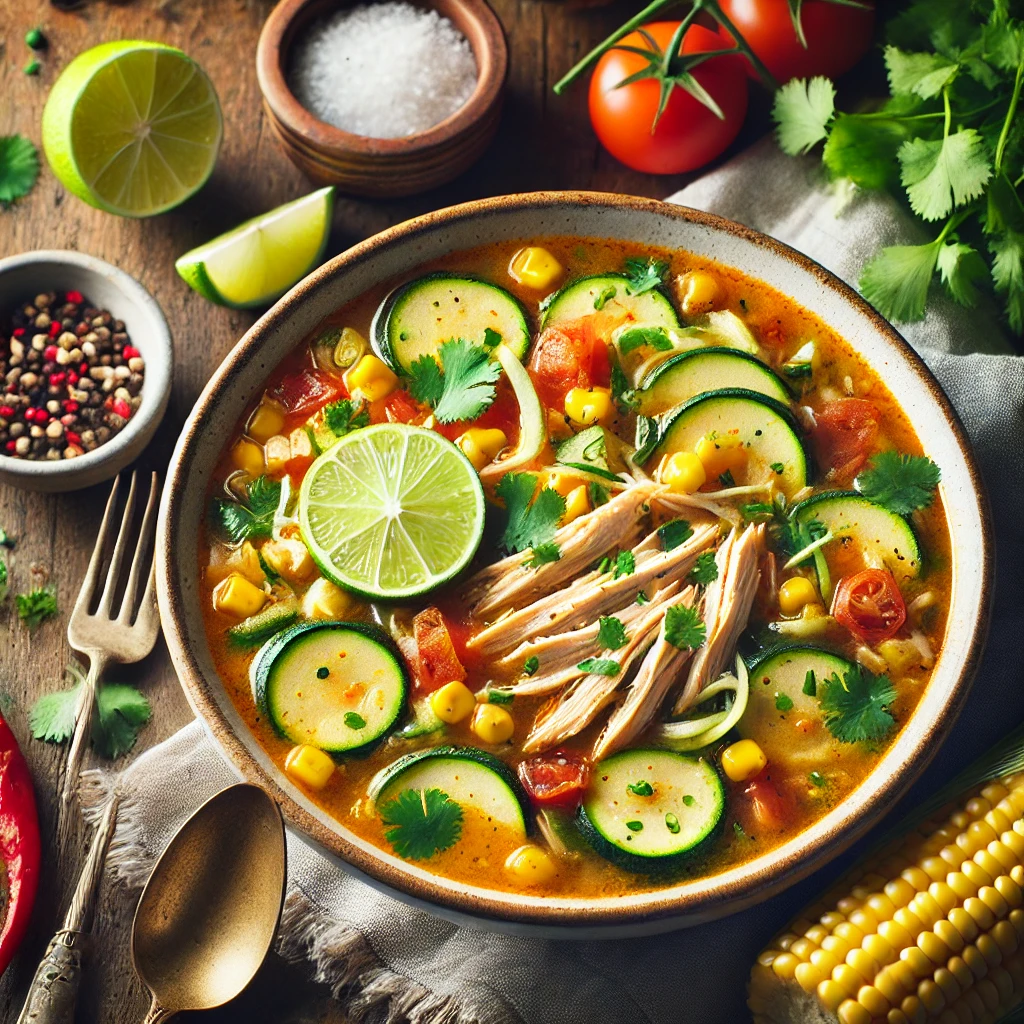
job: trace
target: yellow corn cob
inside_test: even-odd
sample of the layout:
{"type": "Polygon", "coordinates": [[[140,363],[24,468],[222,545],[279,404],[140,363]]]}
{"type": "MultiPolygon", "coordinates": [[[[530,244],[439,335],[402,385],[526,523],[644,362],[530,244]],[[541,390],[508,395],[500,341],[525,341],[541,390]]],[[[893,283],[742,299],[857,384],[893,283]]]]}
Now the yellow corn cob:
{"type": "Polygon", "coordinates": [[[884,847],[809,908],[761,953],[751,973],[748,1004],[756,1024],[993,1024],[1024,1001],[1024,773],[984,783],[942,818],[934,818],[884,847]]]}

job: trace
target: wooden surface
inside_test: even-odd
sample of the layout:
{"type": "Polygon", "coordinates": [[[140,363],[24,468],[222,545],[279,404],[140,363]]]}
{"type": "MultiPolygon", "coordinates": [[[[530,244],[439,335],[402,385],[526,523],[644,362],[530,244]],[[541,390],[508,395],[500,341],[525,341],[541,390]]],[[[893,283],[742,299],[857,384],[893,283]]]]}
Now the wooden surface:
{"type": "MultiPolygon", "coordinates": [[[[39,143],[39,120],[47,92],[63,65],[86,47],[117,38],[155,39],[179,46],[204,65],[216,86],[224,112],[225,138],[216,172],[201,193],[176,211],[145,221],[122,220],[93,209],[66,193],[46,167],[30,197],[0,215],[0,256],[38,248],[70,248],[102,257],[137,277],[163,307],[173,334],[176,357],[174,389],[167,417],[142,463],[162,469],[184,418],[213,370],[256,317],[214,306],[188,289],[173,271],[173,260],[183,252],[247,218],[309,191],[311,186],[282,154],[263,116],[254,68],[255,41],[271,5],[269,0],[140,0],[120,4],[95,2],[74,13],[62,13],[40,0],[0,0],[0,135],[19,131],[39,143]],[[39,77],[24,76],[21,68],[32,56],[22,40],[26,31],[39,23],[50,41],[39,77]]],[[[504,117],[497,139],[476,167],[445,189],[399,201],[365,201],[338,197],[330,255],[383,228],[423,212],[478,197],[539,189],[582,188],[661,197],[680,187],[686,179],[639,175],[614,162],[597,144],[586,116],[586,84],[559,98],[549,88],[577,58],[636,10],[628,1],[588,11],[534,0],[491,0],[509,36],[511,73],[504,117]]],[[[107,491],[106,485],[67,496],[46,496],[0,487],[0,524],[18,540],[9,560],[16,592],[47,578],[57,587],[61,614],[31,634],[18,622],[9,599],[0,610],[8,638],[0,644],[0,706],[23,744],[35,777],[47,853],[32,931],[19,957],[0,982],[0,1021],[15,1021],[36,963],[64,912],[82,851],[58,864],[53,847],[55,794],[63,749],[29,740],[26,713],[37,696],[58,686],[68,657],[65,622],[86,566],[107,491]]],[[[141,1020],[147,1000],[129,962],[128,940],[137,894],[105,885],[77,1020],[115,1024],[141,1020]]],[[[242,1000],[201,1017],[205,1021],[293,1022],[341,1020],[324,989],[305,981],[305,972],[272,960],[242,1000]]],[[[153,703],[153,720],[140,737],[140,749],[167,737],[192,717],[162,645],[145,663],[116,676],[140,685],[153,703]]],[[[763,98],[745,128],[746,139],[765,129],[763,98]]]]}

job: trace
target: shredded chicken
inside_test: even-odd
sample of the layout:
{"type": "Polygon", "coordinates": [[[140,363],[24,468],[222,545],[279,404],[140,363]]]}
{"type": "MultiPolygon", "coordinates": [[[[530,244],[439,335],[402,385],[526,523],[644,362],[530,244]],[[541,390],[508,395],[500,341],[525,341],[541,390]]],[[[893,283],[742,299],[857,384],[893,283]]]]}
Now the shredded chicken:
{"type": "Polygon", "coordinates": [[[714,543],[718,533],[716,525],[695,526],[692,536],[683,544],[669,551],[656,550],[657,534],[651,534],[633,549],[636,566],[634,572],[614,578],[614,571],[593,572],[573,581],[566,587],[500,618],[475,635],[467,645],[483,656],[492,657],[509,651],[532,638],[549,636],[593,622],[599,617],[634,600],[638,591],[655,585],[660,588],[681,579],[690,571],[700,553],[714,543]]]}
{"type": "Polygon", "coordinates": [[[699,494],[682,494],[666,491],[657,495],[655,499],[656,503],[667,511],[674,515],[683,515],[693,509],[699,509],[709,513],[736,526],[741,523],[741,516],[735,508],[699,494]]]}
{"type": "MultiPolygon", "coordinates": [[[[595,745],[592,756],[594,760],[601,759],[629,744],[647,727],[660,710],[667,695],[677,683],[683,669],[694,653],[688,648],[681,649],[668,642],[665,633],[663,616],[657,638],[645,655],[621,705],[613,712],[595,745]]],[[[665,607],[677,605],[693,606],[697,595],[695,588],[688,587],[667,603],[665,607]]]]}
{"type": "Polygon", "coordinates": [[[481,618],[521,600],[550,592],[575,577],[589,565],[615,547],[630,547],[636,540],[647,504],[660,487],[652,483],[640,483],[611,498],[606,504],[562,527],[556,532],[553,541],[559,547],[560,559],[532,569],[526,565],[529,557],[527,552],[511,555],[479,571],[467,583],[466,599],[475,617],[481,618]]]}
{"type": "Polygon", "coordinates": [[[759,565],[764,546],[764,525],[748,526],[743,532],[733,531],[720,546],[716,555],[718,578],[707,586],[704,597],[704,621],[707,629],[705,642],[694,656],[686,683],[674,704],[673,713],[679,715],[687,711],[705,684],[718,677],[732,658],[740,635],[746,626],[760,577],[759,565]]]}

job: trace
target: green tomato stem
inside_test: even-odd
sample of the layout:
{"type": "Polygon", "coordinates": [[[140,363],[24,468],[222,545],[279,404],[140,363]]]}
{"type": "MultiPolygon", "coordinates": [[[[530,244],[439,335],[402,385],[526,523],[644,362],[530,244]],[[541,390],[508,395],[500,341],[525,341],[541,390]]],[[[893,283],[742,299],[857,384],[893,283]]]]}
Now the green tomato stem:
{"type": "Polygon", "coordinates": [[[721,8],[717,0],[704,0],[698,5],[703,7],[731,36],[735,42],[736,49],[744,54],[750,61],[765,87],[773,92],[779,88],[779,84],[763,62],[754,52],[744,38],[721,8]]]}

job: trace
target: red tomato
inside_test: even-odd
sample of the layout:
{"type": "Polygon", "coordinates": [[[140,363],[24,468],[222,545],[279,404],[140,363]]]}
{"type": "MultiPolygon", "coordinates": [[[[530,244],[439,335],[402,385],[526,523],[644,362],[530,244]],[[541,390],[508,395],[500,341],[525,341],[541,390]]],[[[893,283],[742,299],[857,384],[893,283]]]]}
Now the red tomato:
{"type": "MultiPolygon", "coordinates": [[[[620,87],[623,80],[649,66],[645,58],[622,49],[611,49],[600,58],[591,79],[589,94],[590,119],[600,141],[613,156],[633,169],[647,173],[674,174],[699,168],[721,154],[738,134],[747,110],[747,86],[742,58],[732,55],[712,58],[692,70],[693,77],[713,97],[725,115],[723,119],[680,87],[673,87],[666,108],[652,131],[660,97],[660,81],[649,77],[620,87]]],[[[694,24],[685,32],[683,53],[700,53],[728,48],[728,42],[718,33],[694,24]]],[[[680,22],[654,22],[643,27],[664,51],[680,22]]],[[[638,31],[625,36],[620,45],[650,49],[650,44],[638,31]]]]}
{"type": "Polygon", "coordinates": [[[400,389],[392,392],[384,398],[371,403],[369,411],[371,422],[375,424],[386,422],[413,423],[422,418],[423,414],[419,406],[406,391],[400,389]]]}
{"type": "Polygon", "coordinates": [[[835,482],[851,479],[862,466],[872,451],[877,434],[880,416],[877,407],[869,401],[855,398],[844,398],[830,403],[815,413],[816,426],[812,433],[812,438],[822,471],[830,474],[830,481],[835,482]]]}
{"type": "Polygon", "coordinates": [[[894,636],[902,627],[906,619],[906,606],[896,581],[889,571],[871,568],[840,580],[833,599],[832,613],[836,620],[862,640],[871,643],[877,643],[894,636]]]}
{"type": "Polygon", "coordinates": [[[590,768],[583,759],[570,752],[558,751],[550,755],[538,756],[520,763],[518,770],[520,779],[524,787],[535,802],[545,806],[573,807],[578,804],[586,787],[590,768]]]}
{"type": "Polygon", "coordinates": [[[285,375],[267,392],[268,396],[279,403],[288,414],[296,414],[307,413],[320,408],[330,402],[348,394],[340,377],[318,370],[303,369],[285,375]]]}
{"type": "Polygon", "coordinates": [[[750,802],[750,807],[754,820],[760,828],[774,831],[780,829],[789,819],[789,809],[777,786],[771,780],[769,768],[765,768],[744,787],[743,794],[750,802]]]}
{"type": "Polygon", "coordinates": [[[610,365],[607,342],[600,334],[592,318],[584,318],[578,321],[566,323],[545,330],[534,345],[529,364],[529,371],[539,395],[546,405],[556,408],[562,408],[566,393],[574,387],[589,388],[595,386],[608,387],[610,380],[610,365]]]}
{"type": "MultiPolygon", "coordinates": [[[[801,45],[791,18],[789,0],[720,0],[722,10],[764,64],[781,85],[792,78],[808,78],[817,75],[836,77],[851,69],[868,51],[872,39],[875,16],[874,8],[846,6],[825,0],[803,0],[800,19],[808,46],[801,45]]],[[[756,75],[751,64],[747,62],[749,74],[756,75]]]]}
{"type": "Polygon", "coordinates": [[[429,693],[452,681],[463,681],[466,677],[466,671],[458,657],[444,618],[439,609],[432,606],[419,612],[413,619],[413,634],[417,647],[417,656],[415,665],[416,687],[421,693],[429,693]]]}

